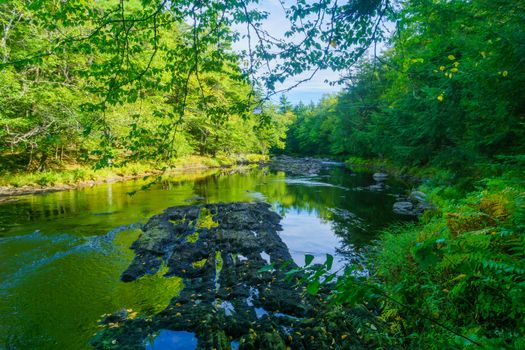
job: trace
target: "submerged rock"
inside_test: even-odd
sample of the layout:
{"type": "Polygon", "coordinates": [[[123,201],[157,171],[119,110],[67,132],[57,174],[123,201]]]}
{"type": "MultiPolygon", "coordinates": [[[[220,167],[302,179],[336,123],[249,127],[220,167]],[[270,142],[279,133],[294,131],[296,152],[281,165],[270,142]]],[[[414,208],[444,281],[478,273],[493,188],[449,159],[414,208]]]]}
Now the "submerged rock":
{"type": "Polygon", "coordinates": [[[372,176],[375,182],[374,184],[367,187],[365,188],[367,189],[374,192],[381,192],[391,188],[384,182],[388,179],[389,175],[385,173],[374,173],[372,176]]]}
{"type": "Polygon", "coordinates": [[[383,182],[376,182],[376,183],[367,187],[368,190],[376,192],[380,192],[384,191],[390,187],[383,182]]]}
{"type": "Polygon", "coordinates": [[[364,348],[350,320],[356,316],[349,310],[324,306],[324,292],[314,296],[309,296],[298,282],[300,274],[290,281],[284,279],[286,273],[296,268],[288,249],[277,233],[281,230],[279,215],[271,211],[269,204],[258,202],[254,203],[225,203],[174,207],[166,209],[162,214],[153,216],[143,228],[143,233],[131,246],[137,255],[121,277],[123,281],[133,281],[145,275],[157,273],[162,265],[167,267],[166,277],[176,275],[183,278],[185,287],[179,295],[175,295],[166,309],[147,318],[126,319],[119,314],[112,318],[118,322],[118,326],[105,329],[96,335],[91,344],[98,349],[143,349],[146,338],[162,330],[192,332],[198,340],[197,349],[230,349],[233,344],[241,349],[326,349],[338,344],[344,339],[344,348],[364,348]],[[279,268],[260,270],[268,264],[265,258],[279,268]]]}

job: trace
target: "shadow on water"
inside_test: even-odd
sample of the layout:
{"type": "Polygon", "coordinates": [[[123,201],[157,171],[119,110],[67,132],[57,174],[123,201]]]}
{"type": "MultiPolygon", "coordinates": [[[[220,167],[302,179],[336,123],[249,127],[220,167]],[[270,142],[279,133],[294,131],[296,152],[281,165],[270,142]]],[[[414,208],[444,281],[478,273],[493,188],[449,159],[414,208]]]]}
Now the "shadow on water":
{"type": "Polygon", "coordinates": [[[377,237],[378,230],[393,222],[404,219],[392,213],[394,195],[405,191],[402,183],[390,180],[386,191],[378,192],[367,190],[374,182],[370,174],[351,174],[342,168],[334,168],[315,176],[290,178],[283,173],[259,169],[233,174],[211,173],[193,174],[188,178],[174,178],[130,196],[126,193],[139,189],[144,184],[139,181],[116,183],[69,191],[19,197],[17,201],[0,203],[0,315],[0,347],[43,349],[70,348],[80,349],[87,348],[87,341],[97,329],[97,320],[103,314],[127,308],[143,313],[157,312],[165,307],[169,301],[182,287],[181,279],[156,276],[126,284],[119,280],[120,274],[130,264],[134,255],[128,246],[139,237],[139,231],[127,225],[143,223],[150,217],[171,206],[188,204],[242,201],[266,201],[283,217],[281,237],[295,262],[302,265],[306,253],[312,254],[323,261],[326,253],[335,254],[341,262],[377,237]]]}

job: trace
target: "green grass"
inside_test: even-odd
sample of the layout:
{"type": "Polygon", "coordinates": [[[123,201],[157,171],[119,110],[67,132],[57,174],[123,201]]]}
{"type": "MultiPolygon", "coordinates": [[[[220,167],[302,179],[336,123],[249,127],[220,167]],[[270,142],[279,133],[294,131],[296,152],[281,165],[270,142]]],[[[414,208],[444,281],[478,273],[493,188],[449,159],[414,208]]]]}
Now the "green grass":
{"type": "Polygon", "coordinates": [[[189,156],[176,159],[169,163],[127,163],[118,167],[96,169],[92,166],[88,165],[74,165],[58,170],[51,170],[43,172],[33,172],[5,173],[0,176],[0,186],[16,188],[25,186],[36,187],[70,186],[92,181],[98,182],[103,181],[114,181],[126,178],[143,176],[165,172],[175,172],[199,168],[213,168],[234,166],[235,164],[248,162],[251,163],[267,160],[269,156],[248,154],[240,156],[222,156],[214,158],[197,156],[189,156]]]}

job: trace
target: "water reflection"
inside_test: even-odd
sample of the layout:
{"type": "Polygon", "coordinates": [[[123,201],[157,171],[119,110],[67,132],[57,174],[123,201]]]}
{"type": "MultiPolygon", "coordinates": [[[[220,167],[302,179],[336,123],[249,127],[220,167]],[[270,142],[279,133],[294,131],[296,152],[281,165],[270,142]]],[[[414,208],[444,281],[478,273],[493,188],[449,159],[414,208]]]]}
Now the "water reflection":
{"type": "Polygon", "coordinates": [[[196,349],[197,345],[197,339],[194,333],[182,331],[161,330],[158,335],[156,335],[152,341],[146,344],[146,350],[189,350],[196,349]]]}
{"type": "Polygon", "coordinates": [[[82,349],[97,328],[97,319],[104,313],[112,313],[123,307],[145,312],[156,310],[180,289],[180,282],[171,280],[169,286],[154,280],[138,285],[132,283],[128,286],[119,281],[120,274],[129,264],[134,254],[128,247],[140,233],[136,230],[122,230],[108,236],[115,228],[141,222],[171,206],[189,204],[240,201],[268,201],[282,217],[283,231],[281,235],[297,263],[302,265],[305,253],[313,254],[323,262],[325,253],[338,254],[342,259],[375,238],[379,229],[401,218],[392,213],[393,195],[404,191],[403,184],[389,179],[389,188],[384,192],[366,191],[366,187],[374,183],[371,174],[352,175],[340,167],[313,177],[287,178],[284,173],[273,173],[263,168],[231,175],[214,171],[174,177],[129,197],[128,192],[139,190],[147,181],[133,181],[97,186],[90,188],[22,197],[18,200],[0,203],[0,348],[45,349],[69,348],[82,349]]]}

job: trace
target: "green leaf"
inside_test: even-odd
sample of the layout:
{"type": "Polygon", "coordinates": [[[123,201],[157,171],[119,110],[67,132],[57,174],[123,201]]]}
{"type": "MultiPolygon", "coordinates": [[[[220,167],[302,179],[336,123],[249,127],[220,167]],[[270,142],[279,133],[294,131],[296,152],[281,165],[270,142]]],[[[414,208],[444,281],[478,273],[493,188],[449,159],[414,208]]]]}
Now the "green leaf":
{"type": "Polygon", "coordinates": [[[328,254],[326,254],[326,258],[325,265],[327,270],[331,270],[331,269],[333,265],[334,257],[332,255],[328,254]]]}
{"type": "Polygon", "coordinates": [[[305,257],[305,266],[309,266],[312,262],[314,260],[314,256],[309,254],[306,254],[305,257]]]}
{"type": "Polygon", "coordinates": [[[308,284],[306,288],[308,293],[311,295],[316,295],[318,292],[320,288],[320,281],[318,280],[316,280],[308,284]]]}
{"type": "Polygon", "coordinates": [[[272,264],[268,264],[270,265],[266,265],[258,270],[256,271],[259,273],[267,272],[273,270],[274,270],[274,265],[272,264]]]}

